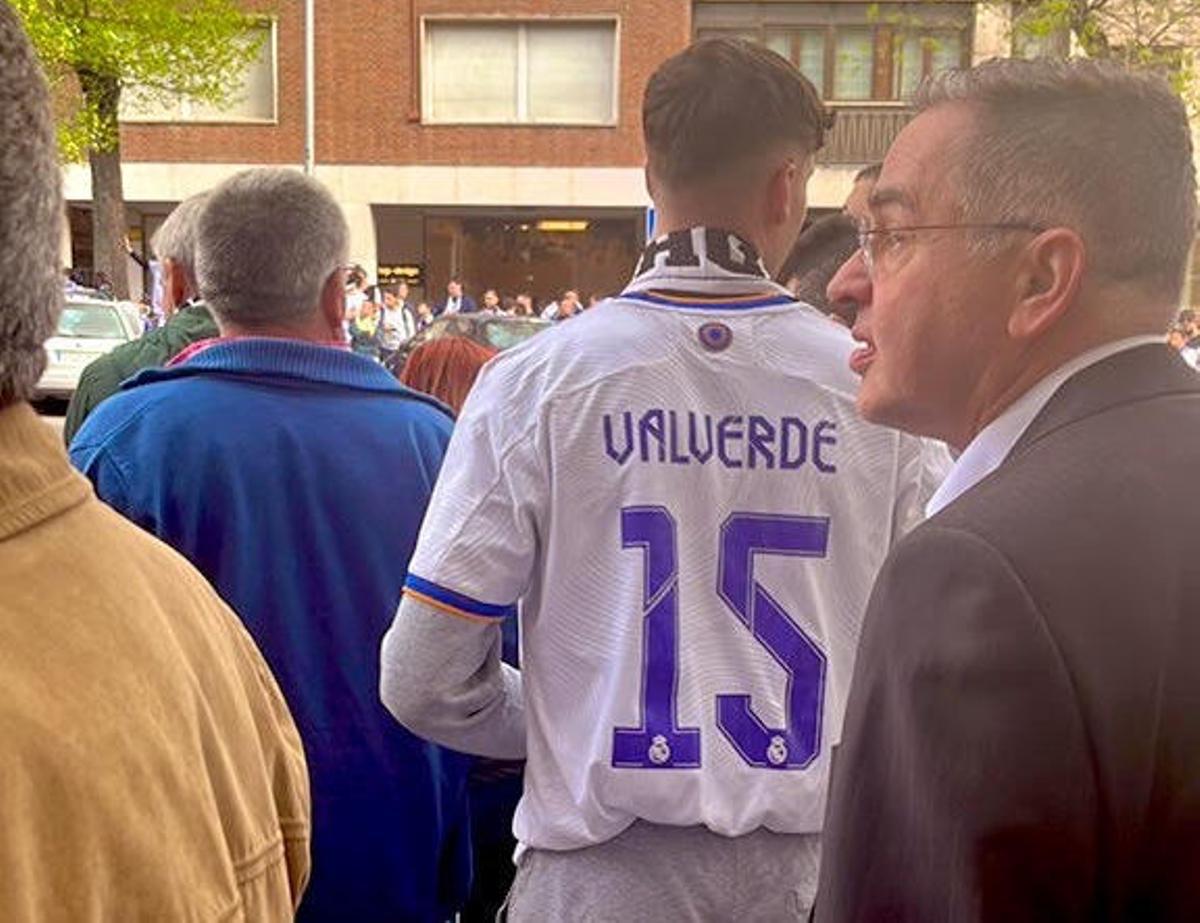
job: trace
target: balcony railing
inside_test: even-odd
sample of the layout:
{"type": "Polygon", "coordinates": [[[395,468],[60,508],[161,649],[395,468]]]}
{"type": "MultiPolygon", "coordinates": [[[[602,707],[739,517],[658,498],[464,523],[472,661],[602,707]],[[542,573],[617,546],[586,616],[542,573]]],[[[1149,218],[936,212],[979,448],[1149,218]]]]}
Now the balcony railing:
{"type": "Polygon", "coordinates": [[[897,107],[878,108],[862,107],[838,107],[834,126],[818,156],[818,161],[825,164],[862,164],[881,161],[893,140],[914,115],[909,109],[897,107]]]}

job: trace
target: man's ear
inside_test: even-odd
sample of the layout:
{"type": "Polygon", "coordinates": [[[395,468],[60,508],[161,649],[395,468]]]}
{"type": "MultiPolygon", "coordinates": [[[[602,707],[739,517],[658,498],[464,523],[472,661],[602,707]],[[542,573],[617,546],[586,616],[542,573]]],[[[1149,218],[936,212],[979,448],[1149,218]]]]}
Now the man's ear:
{"type": "Polygon", "coordinates": [[[339,339],[342,335],[342,327],[346,311],[345,292],[346,281],[344,271],[339,268],[328,277],[322,289],[320,307],[322,315],[332,334],[331,339],[339,339]]]}
{"type": "Polygon", "coordinates": [[[656,201],[657,191],[657,186],[649,162],[644,165],[644,175],[645,187],[648,195],[652,201],[656,201]]]}
{"type": "Polygon", "coordinates": [[[803,184],[806,180],[803,170],[793,159],[789,158],[778,163],[771,173],[766,190],[766,201],[767,217],[772,225],[786,224],[791,218],[795,204],[795,184],[803,184]]]}
{"type": "Polygon", "coordinates": [[[161,266],[161,271],[163,275],[163,292],[165,300],[163,306],[164,312],[171,313],[186,301],[189,296],[189,284],[186,268],[176,261],[168,258],[163,260],[161,266]]]}
{"type": "Polygon", "coordinates": [[[1073,229],[1058,227],[1040,233],[1023,250],[1014,280],[1016,301],[1008,322],[1008,334],[1017,340],[1033,340],[1040,336],[1064,318],[1076,301],[1086,263],[1086,248],[1080,236],[1073,229]]]}

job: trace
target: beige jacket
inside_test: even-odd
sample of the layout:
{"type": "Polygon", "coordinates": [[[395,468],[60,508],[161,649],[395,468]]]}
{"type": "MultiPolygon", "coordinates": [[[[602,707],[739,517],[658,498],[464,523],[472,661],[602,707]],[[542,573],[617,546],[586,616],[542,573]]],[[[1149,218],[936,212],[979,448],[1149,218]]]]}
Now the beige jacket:
{"type": "Polygon", "coordinates": [[[308,877],[310,814],[308,780],[301,742],[284,700],[263,659],[235,615],[185,559],[96,501],[88,483],[71,469],[54,433],[25,404],[0,409],[0,922],[119,921],[277,921],[291,919],[308,877]]]}

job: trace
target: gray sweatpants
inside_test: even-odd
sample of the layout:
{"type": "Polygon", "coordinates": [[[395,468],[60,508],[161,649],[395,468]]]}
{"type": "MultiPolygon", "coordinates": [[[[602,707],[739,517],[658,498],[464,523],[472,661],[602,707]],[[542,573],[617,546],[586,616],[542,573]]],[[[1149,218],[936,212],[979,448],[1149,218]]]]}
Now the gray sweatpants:
{"type": "Polygon", "coordinates": [[[638,822],[613,839],[593,847],[563,852],[530,849],[522,855],[508,901],[508,920],[518,923],[642,923],[672,923],[676,921],[769,923],[806,920],[816,892],[820,853],[820,835],[783,835],[762,829],[738,838],[723,837],[702,827],[674,827],[638,822]]]}

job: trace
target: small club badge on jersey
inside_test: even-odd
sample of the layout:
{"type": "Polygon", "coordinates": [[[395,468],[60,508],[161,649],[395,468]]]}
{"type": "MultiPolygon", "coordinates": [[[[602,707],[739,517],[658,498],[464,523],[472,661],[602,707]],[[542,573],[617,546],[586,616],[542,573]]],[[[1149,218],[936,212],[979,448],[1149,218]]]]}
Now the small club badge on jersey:
{"type": "Polygon", "coordinates": [[[668,742],[665,736],[659,735],[655,735],[652,740],[651,745],[648,750],[648,756],[652,763],[659,765],[663,765],[670,761],[671,757],[671,750],[668,742]]]}
{"type": "Polygon", "coordinates": [[[731,345],[733,337],[732,331],[726,324],[718,322],[709,322],[702,325],[698,331],[698,338],[701,345],[709,351],[718,352],[724,351],[731,345]]]}

